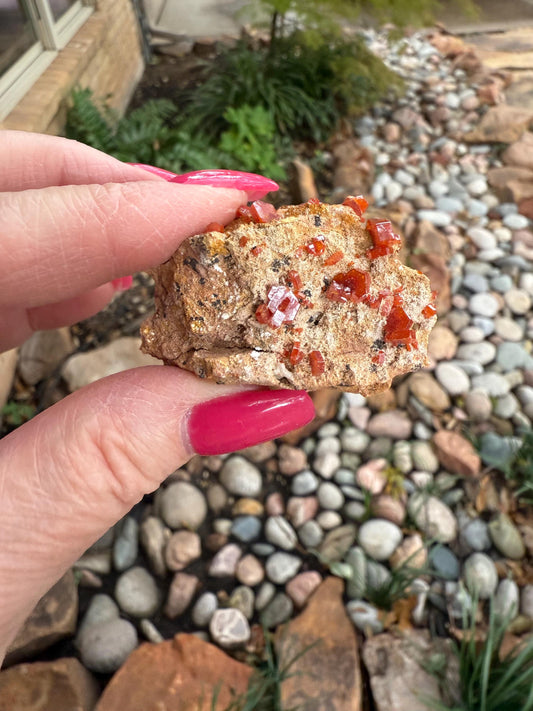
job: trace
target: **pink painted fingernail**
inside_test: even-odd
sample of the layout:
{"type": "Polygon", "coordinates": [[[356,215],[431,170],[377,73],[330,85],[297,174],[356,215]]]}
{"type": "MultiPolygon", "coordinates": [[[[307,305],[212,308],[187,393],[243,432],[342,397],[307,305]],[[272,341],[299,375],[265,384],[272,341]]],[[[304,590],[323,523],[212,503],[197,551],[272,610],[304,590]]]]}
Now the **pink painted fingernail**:
{"type": "Polygon", "coordinates": [[[219,187],[240,189],[248,193],[248,200],[256,200],[264,196],[269,192],[279,190],[278,184],[274,181],[261,175],[237,171],[216,169],[218,170],[211,170],[195,171],[169,178],[169,182],[197,185],[208,185],[212,187],[219,187]]]}
{"type": "Polygon", "coordinates": [[[119,292],[124,291],[128,289],[132,286],[133,280],[133,276],[126,276],[119,278],[115,279],[111,282],[115,291],[115,292],[119,292]]]}
{"type": "Polygon", "coordinates": [[[188,432],[191,445],[196,453],[204,455],[223,454],[264,442],[283,435],[310,422],[315,416],[314,406],[309,394],[303,391],[253,390],[218,398],[195,406],[191,411],[188,422],[188,432]]]}
{"type": "Polygon", "coordinates": [[[161,168],[145,164],[133,163],[129,163],[127,164],[133,167],[137,167],[160,177],[168,181],[172,181],[178,176],[174,173],[161,168]]]}

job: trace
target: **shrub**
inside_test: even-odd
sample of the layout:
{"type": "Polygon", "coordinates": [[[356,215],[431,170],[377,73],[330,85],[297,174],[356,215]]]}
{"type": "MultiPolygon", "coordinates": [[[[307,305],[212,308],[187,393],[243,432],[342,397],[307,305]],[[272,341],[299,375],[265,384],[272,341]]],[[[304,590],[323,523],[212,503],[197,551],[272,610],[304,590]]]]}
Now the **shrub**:
{"type": "Polygon", "coordinates": [[[360,38],[346,39],[335,36],[323,37],[321,43],[315,44],[306,33],[296,32],[287,37],[277,39],[274,52],[271,47],[253,47],[244,40],[222,52],[217,62],[207,70],[204,81],[188,95],[188,114],[193,121],[215,135],[220,135],[226,128],[225,114],[228,108],[239,108],[245,105],[262,107],[271,113],[278,132],[298,139],[311,138],[318,141],[329,137],[334,131],[340,117],[353,115],[366,109],[391,88],[400,89],[401,80],[367,49],[360,38]]]}

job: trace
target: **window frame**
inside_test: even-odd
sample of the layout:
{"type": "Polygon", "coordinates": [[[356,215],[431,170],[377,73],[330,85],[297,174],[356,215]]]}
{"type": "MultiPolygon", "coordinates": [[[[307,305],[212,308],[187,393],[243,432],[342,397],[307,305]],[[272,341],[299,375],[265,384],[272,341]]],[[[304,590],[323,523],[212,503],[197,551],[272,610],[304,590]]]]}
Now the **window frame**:
{"type": "Polygon", "coordinates": [[[0,77],[0,121],[6,118],[37,80],[46,70],[57,56],[91,15],[95,8],[95,0],[77,0],[72,6],[68,8],[58,20],[54,19],[48,0],[25,0],[30,22],[37,38],[36,42],[4,73],[0,77]]]}

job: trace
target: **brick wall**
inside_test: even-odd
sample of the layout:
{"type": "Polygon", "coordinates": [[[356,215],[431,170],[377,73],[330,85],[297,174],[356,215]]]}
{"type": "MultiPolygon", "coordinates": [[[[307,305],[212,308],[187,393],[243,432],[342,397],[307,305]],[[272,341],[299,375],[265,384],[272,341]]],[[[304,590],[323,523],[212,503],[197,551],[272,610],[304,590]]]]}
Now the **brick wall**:
{"type": "Polygon", "coordinates": [[[111,94],[110,104],[120,112],[124,111],[143,70],[143,62],[137,21],[130,0],[98,0],[96,10],[73,38],[31,88],[9,115],[0,124],[0,128],[22,130],[53,134],[62,134],[64,126],[66,113],[66,100],[74,86],[91,87],[95,95],[100,97],[111,94]]]}

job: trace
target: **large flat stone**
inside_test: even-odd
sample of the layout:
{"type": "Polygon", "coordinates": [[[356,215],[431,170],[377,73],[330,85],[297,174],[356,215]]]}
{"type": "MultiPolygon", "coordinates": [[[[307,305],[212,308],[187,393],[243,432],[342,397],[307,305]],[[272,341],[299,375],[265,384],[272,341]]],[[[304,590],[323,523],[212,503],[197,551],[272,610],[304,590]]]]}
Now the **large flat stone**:
{"type": "Polygon", "coordinates": [[[363,659],[369,674],[372,693],[377,711],[426,711],[432,707],[425,702],[430,699],[443,703],[437,679],[424,670],[422,664],[434,652],[443,652],[443,639],[436,643],[430,643],[428,631],[412,630],[400,637],[395,637],[391,634],[381,634],[366,640],[363,649],[363,659]]]}
{"type": "Polygon", "coordinates": [[[330,576],[319,587],[310,600],[304,612],[277,632],[276,645],[280,666],[285,667],[290,664],[289,678],[282,682],[281,691],[282,707],[287,709],[300,708],[308,711],[360,711],[362,700],[362,684],[356,634],[352,624],[346,613],[342,599],[344,584],[342,580],[330,576]],[[298,653],[302,655],[292,664],[289,663],[298,653]]]}
{"type": "Polygon", "coordinates": [[[131,654],[124,665],[116,673],[100,698],[95,711],[224,711],[232,700],[232,694],[241,695],[247,690],[251,667],[236,661],[215,646],[188,634],[178,634],[173,639],[157,644],[143,644],[131,654]]]}
{"type": "Polygon", "coordinates": [[[98,695],[98,686],[94,678],[76,658],[64,658],[49,662],[38,662],[17,665],[0,673],[0,711],[93,711],[98,695]]]}
{"type": "Polygon", "coordinates": [[[75,633],[78,608],[78,592],[73,572],[69,570],[41,599],[26,621],[7,651],[5,663],[8,665],[20,662],[28,659],[60,640],[75,633]]]}

